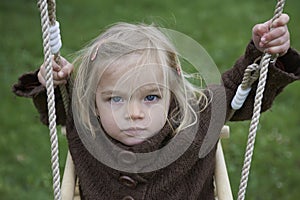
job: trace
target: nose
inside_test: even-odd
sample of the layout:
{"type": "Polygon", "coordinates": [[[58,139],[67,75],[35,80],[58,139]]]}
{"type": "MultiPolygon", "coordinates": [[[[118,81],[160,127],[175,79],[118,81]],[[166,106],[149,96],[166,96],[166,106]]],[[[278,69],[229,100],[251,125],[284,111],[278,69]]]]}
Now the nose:
{"type": "Polygon", "coordinates": [[[133,120],[142,119],[145,117],[145,116],[141,103],[134,100],[130,101],[129,101],[128,105],[128,109],[126,114],[126,118],[133,120]]]}

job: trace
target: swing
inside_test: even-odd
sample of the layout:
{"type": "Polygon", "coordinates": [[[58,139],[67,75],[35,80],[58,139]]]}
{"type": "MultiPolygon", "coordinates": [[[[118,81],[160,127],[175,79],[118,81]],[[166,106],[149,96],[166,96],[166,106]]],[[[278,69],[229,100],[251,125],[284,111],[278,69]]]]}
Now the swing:
{"type": "MultiPolygon", "coordinates": [[[[51,150],[51,157],[53,181],[54,200],[80,200],[78,181],[75,174],[74,165],[70,154],[68,151],[62,182],[62,186],[60,186],[60,178],[58,152],[58,142],[56,128],[55,106],[53,81],[51,61],[51,56],[54,55],[54,59],[59,63],[59,51],[62,45],[60,37],[59,25],[56,20],[55,11],[55,0],[39,0],[38,5],[40,10],[44,53],[44,61],[46,68],[46,84],[47,96],[51,150]]],[[[268,67],[269,63],[275,61],[278,56],[265,53],[262,57],[259,65],[255,63],[248,66],[245,71],[243,80],[237,91],[235,96],[232,101],[232,114],[242,106],[251,89],[251,86],[255,80],[259,79],[255,99],[253,115],[250,126],[247,145],[238,194],[238,200],[243,200],[245,196],[252,157],[257,128],[259,121],[261,104],[265,85],[267,77],[268,67]]],[[[216,154],[216,166],[214,179],[215,187],[215,200],[233,200],[232,194],[221,143],[219,139],[216,154]]],[[[285,2],[285,0],[278,0],[272,22],[279,17],[282,13],[285,2]]],[[[67,91],[65,85],[59,86],[63,99],[65,111],[67,111],[69,106],[67,91]]],[[[229,138],[229,126],[224,126],[221,131],[220,138],[229,138]]]]}

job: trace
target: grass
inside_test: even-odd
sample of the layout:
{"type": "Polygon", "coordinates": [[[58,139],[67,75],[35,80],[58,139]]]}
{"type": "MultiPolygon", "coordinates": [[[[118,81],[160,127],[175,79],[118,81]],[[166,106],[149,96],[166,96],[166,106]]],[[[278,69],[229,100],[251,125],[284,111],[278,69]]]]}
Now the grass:
{"type": "MultiPolygon", "coordinates": [[[[25,199],[53,199],[48,129],[40,124],[38,115],[29,99],[17,98],[11,93],[11,85],[16,82],[19,75],[25,72],[35,70],[42,62],[43,58],[39,12],[35,1],[23,0],[0,0],[0,27],[1,33],[0,48],[0,87],[1,91],[0,116],[0,128],[1,132],[0,141],[0,199],[12,200],[25,199]]],[[[189,35],[200,43],[209,53],[221,71],[231,66],[237,57],[241,55],[251,36],[251,29],[254,24],[264,21],[272,17],[275,1],[239,1],[229,0],[191,1],[167,0],[163,1],[149,0],[112,0],[108,1],[88,0],[84,1],[76,0],[57,1],[57,17],[61,24],[63,43],[62,54],[67,57],[84,46],[89,41],[97,35],[106,26],[117,21],[136,22],[155,22],[165,27],[173,29],[189,35]]],[[[300,126],[300,115],[297,107],[300,97],[299,89],[300,85],[298,81],[286,88],[283,94],[278,97],[271,111],[263,114],[258,133],[247,193],[247,199],[281,199],[290,200],[299,198],[300,162],[298,142],[300,138],[299,132],[300,126]]],[[[223,143],[233,192],[236,197],[237,193],[249,122],[231,123],[231,138],[223,143]]],[[[300,29],[299,25],[300,14],[298,10],[300,2],[296,1],[288,1],[285,10],[291,17],[290,28],[292,45],[300,50],[300,29]]],[[[67,149],[65,138],[59,134],[61,166],[63,166],[67,149]]]]}

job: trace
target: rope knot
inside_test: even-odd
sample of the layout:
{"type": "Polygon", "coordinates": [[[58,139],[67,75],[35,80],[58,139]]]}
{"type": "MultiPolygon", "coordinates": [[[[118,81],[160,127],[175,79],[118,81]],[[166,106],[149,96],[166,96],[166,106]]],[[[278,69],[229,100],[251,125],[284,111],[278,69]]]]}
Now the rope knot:
{"type": "Polygon", "coordinates": [[[59,22],[57,21],[56,20],[55,24],[50,26],[50,39],[51,53],[53,54],[57,54],[60,50],[60,49],[62,46],[61,36],[60,33],[59,22]]]}

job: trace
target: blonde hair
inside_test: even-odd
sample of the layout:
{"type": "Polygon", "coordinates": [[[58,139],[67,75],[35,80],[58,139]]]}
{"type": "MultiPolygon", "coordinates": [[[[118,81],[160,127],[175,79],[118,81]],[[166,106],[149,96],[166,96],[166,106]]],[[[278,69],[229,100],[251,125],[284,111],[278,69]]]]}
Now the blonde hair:
{"type": "Polygon", "coordinates": [[[123,56],[134,53],[138,54],[142,63],[149,62],[149,60],[154,61],[162,66],[165,84],[172,93],[171,104],[172,110],[169,110],[169,117],[168,122],[171,124],[177,124],[174,130],[174,134],[196,123],[198,121],[196,112],[202,110],[193,110],[193,104],[202,104],[201,108],[204,109],[208,103],[208,99],[200,87],[195,86],[188,81],[181,67],[176,49],[166,36],[154,25],[118,23],[110,27],[93,41],[85,48],[79,52],[79,56],[75,59],[74,64],[77,69],[73,90],[73,96],[72,100],[73,104],[73,114],[80,118],[82,125],[94,135],[95,133],[95,128],[91,122],[91,118],[96,116],[97,112],[95,103],[97,86],[98,86],[101,76],[105,68],[123,56]]]}

